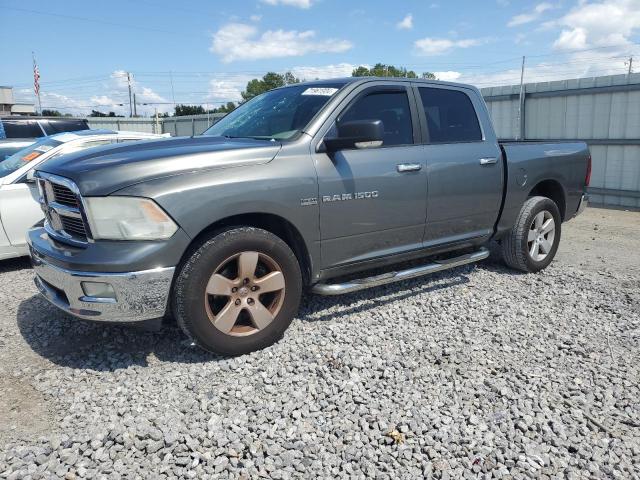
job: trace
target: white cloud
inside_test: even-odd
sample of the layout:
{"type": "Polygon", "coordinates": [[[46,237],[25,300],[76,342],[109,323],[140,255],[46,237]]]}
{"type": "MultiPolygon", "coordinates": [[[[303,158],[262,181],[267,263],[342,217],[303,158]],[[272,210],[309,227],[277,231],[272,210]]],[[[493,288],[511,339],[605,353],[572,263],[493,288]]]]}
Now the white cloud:
{"type": "Polygon", "coordinates": [[[259,15],[255,14],[250,16],[250,20],[254,22],[258,22],[262,19],[262,15],[259,15]]]}
{"type": "MultiPolygon", "coordinates": [[[[262,77],[262,74],[229,74],[225,75],[214,76],[209,83],[209,93],[206,98],[213,103],[221,103],[231,101],[237,102],[242,99],[241,92],[245,89],[248,82],[253,79],[262,77]]],[[[353,71],[358,65],[347,63],[341,63],[322,66],[298,66],[290,69],[291,73],[301,80],[305,80],[309,81],[317,79],[323,79],[343,77],[349,77],[353,71]]]]}
{"type": "Polygon", "coordinates": [[[207,97],[212,103],[223,102],[225,103],[229,101],[237,102],[242,100],[241,93],[245,88],[248,82],[254,78],[262,76],[260,75],[236,74],[234,75],[214,76],[209,83],[209,93],[207,97]]]}
{"type": "Polygon", "coordinates": [[[618,46],[625,46],[631,44],[630,37],[640,29],[640,0],[606,0],[598,2],[591,2],[579,1],[577,5],[565,15],[548,26],[559,26],[563,28],[554,44],[554,48],[562,50],[581,49],[593,47],[618,46]]]}
{"type": "Polygon", "coordinates": [[[585,49],[587,45],[587,36],[586,31],[582,28],[575,28],[571,30],[563,30],[558,39],[553,43],[554,48],[570,50],[585,49]]]}
{"type": "Polygon", "coordinates": [[[436,79],[444,81],[456,81],[463,75],[459,72],[455,71],[442,71],[440,72],[433,72],[436,77],[436,79]]]}
{"type": "Polygon", "coordinates": [[[303,80],[328,79],[332,78],[347,77],[351,76],[353,70],[359,66],[348,63],[338,63],[340,64],[313,67],[305,66],[295,67],[290,70],[297,78],[303,80]]]}
{"type": "Polygon", "coordinates": [[[277,6],[275,5],[280,5],[291,6],[304,9],[309,9],[312,5],[314,0],[261,0],[267,4],[277,6]]]}
{"type": "MultiPolygon", "coordinates": [[[[612,57],[609,51],[584,51],[563,55],[563,60],[554,60],[534,63],[529,60],[525,66],[524,79],[525,83],[546,82],[556,80],[591,77],[607,75],[625,74],[627,68],[622,57],[612,57]]],[[[464,74],[458,79],[460,82],[473,84],[479,87],[510,85],[519,85],[521,71],[519,65],[504,71],[486,74],[482,73],[464,74]]]]}
{"type": "Polygon", "coordinates": [[[514,27],[532,22],[538,19],[544,12],[553,8],[553,6],[549,3],[544,2],[536,5],[532,11],[520,14],[515,16],[511,18],[507,25],[510,27],[514,27]]]}
{"type": "Polygon", "coordinates": [[[396,24],[396,28],[409,30],[413,28],[413,17],[411,13],[408,13],[402,20],[396,24]]]}
{"type": "Polygon", "coordinates": [[[486,44],[489,40],[480,38],[476,39],[465,39],[457,40],[428,38],[424,38],[414,42],[414,45],[418,53],[425,56],[436,56],[445,54],[456,48],[466,48],[486,44]]]}
{"type": "Polygon", "coordinates": [[[283,57],[300,56],[310,53],[341,53],[353,47],[350,41],[335,39],[318,40],[313,30],[302,31],[268,30],[260,34],[256,26],[239,23],[230,23],[219,29],[213,36],[213,42],[209,50],[221,56],[223,62],[227,63],[237,60],[252,60],[283,57]]]}

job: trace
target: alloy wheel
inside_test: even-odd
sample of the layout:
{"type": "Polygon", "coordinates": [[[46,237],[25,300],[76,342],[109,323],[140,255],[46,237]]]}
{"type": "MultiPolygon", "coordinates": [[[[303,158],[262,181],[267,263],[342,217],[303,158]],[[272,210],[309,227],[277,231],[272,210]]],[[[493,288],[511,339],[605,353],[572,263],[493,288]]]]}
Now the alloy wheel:
{"type": "Polygon", "coordinates": [[[270,325],[282,307],[285,294],[285,279],[281,267],[269,256],[255,251],[244,251],[225,260],[215,269],[206,286],[205,303],[206,312],[212,324],[222,332],[234,336],[245,336],[255,334],[270,325]]]}
{"type": "Polygon", "coordinates": [[[544,260],[552,249],[555,236],[555,222],[551,213],[547,210],[543,210],[534,217],[529,229],[527,241],[528,254],[534,261],[539,262],[544,260]]]}

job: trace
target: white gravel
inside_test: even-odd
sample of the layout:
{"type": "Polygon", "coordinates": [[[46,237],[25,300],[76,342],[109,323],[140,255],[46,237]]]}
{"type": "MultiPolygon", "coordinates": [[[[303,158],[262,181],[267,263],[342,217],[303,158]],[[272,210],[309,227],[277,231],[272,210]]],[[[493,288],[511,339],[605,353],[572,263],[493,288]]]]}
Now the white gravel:
{"type": "MultiPolygon", "coordinates": [[[[576,265],[573,254],[591,240],[574,232],[569,254],[538,275],[513,274],[494,260],[421,279],[340,297],[306,297],[300,314],[280,343],[266,350],[234,359],[214,358],[189,345],[175,326],[154,334],[116,326],[94,325],[66,317],[36,296],[26,262],[7,262],[0,266],[0,385],[4,394],[0,402],[0,478],[8,478],[336,478],[588,478],[640,478],[640,281],[635,268],[640,260],[629,258],[630,268],[576,265]]],[[[639,227],[635,255],[640,245],[639,227]]]]}

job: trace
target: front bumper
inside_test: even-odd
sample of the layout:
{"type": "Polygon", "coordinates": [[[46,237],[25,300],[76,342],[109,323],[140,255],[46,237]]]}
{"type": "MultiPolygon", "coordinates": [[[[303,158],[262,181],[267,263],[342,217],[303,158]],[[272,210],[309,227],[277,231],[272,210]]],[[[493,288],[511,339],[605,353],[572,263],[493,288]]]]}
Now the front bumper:
{"type": "Polygon", "coordinates": [[[35,282],[42,295],[54,305],[66,312],[80,318],[98,321],[113,322],[132,322],[150,320],[165,316],[175,267],[167,267],[135,272],[113,273],[85,272],[65,269],[48,262],[45,255],[30,245],[30,254],[36,275],[35,282]],[[113,295],[105,297],[90,296],[85,293],[82,282],[104,283],[111,286],[113,295]]]}

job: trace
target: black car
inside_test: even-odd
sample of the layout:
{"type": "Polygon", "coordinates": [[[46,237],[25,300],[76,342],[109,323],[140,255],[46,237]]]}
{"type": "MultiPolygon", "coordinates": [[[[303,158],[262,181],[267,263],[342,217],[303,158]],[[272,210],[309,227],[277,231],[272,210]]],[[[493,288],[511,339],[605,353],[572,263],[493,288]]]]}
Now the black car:
{"type": "Polygon", "coordinates": [[[24,116],[26,117],[16,116],[10,116],[6,117],[0,117],[0,139],[5,138],[34,138],[52,135],[58,133],[82,130],[86,130],[90,128],[86,119],[24,116]]]}

